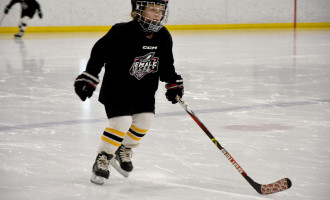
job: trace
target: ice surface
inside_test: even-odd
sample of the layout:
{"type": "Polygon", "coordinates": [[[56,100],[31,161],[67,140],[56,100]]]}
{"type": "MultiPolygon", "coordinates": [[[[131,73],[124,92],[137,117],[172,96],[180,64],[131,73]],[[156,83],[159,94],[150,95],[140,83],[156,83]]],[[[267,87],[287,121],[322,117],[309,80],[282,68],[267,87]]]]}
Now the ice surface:
{"type": "Polygon", "coordinates": [[[177,71],[183,76],[185,83],[185,101],[218,140],[253,179],[260,184],[270,183],[288,176],[293,182],[292,188],[286,191],[266,196],[258,195],[181,107],[167,102],[164,96],[164,84],[160,84],[157,95],[156,118],[150,131],[134,154],[133,160],[135,169],[126,180],[113,169],[110,178],[101,186],[90,183],[91,168],[94,161],[99,140],[107,122],[103,107],[97,100],[99,86],[92,99],[82,103],[74,93],[72,80],[83,71],[93,45],[104,33],[49,33],[45,34],[27,33],[22,40],[14,40],[12,34],[0,34],[0,177],[0,199],[7,200],[23,199],[28,200],[117,199],[156,200],[179,199],[210,199],[240,200],[244,199],[319,200],[328,200],[330,183],[330,135],[330,29],[308,29],[296,31],[290,30],[173,31],[174,53],[177,71]]]}

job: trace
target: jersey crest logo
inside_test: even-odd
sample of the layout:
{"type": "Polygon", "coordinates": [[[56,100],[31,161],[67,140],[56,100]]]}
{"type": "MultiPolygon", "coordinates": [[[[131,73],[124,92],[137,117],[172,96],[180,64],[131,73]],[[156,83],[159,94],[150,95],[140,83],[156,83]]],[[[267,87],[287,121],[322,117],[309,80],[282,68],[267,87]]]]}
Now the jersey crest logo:
{"type": "Polygon", "coordinates": [[[154,51],[143,56],[137,57],[135,58],[133,63],[129,71],[131,75],[140,80],[146,75],[150,73],[155,73],[158,71],[159,59],[158,57],[154,57],[155,53],[154,51]]]}

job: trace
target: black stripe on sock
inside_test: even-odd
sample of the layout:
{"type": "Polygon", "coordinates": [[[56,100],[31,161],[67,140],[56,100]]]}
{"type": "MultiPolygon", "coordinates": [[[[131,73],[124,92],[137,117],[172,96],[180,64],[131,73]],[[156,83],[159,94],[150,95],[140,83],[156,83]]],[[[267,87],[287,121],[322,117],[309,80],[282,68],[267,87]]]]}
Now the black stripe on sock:
{"type": "Polygon", "coordinates": [[[116,141],[120,143],[123,141],[123,138],[121,138],[117,136],[112,134],[105,131],[104,130],[103,135],[116,141]]]}
{"type": "Polygon", "coordinates": [[[136,136],[140,138],[141,138],[146,134],[141,134],[137,132],[130,128],[129,131],[131,133],[136,136]]]}

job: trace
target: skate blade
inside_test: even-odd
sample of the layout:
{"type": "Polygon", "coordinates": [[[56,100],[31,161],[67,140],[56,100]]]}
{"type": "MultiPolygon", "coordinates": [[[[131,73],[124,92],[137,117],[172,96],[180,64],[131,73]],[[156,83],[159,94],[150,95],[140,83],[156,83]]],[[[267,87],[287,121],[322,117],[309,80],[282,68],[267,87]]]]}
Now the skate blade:
{"type": "Polygon", "coordinates": [[[15,38],[20,38],[24,35],[15,34],[14,37],[15,38]]]}
{"type": "Polygon", "coordinates": [[[114,158],[110,160],[110,163],[120,174],[126,178],[130,177],[129,176],[129,172],[126,171],[121,168],[117,163],[115,159],[116,158],[114,158]]]}
{"type": "Polygon", "coordinates": [[[91,182],[95,184],[101,185],[105,184],[104,183],[105,178],[104,177],[96,176],[93,172],[92,175],[90,179],[91,182]]]}

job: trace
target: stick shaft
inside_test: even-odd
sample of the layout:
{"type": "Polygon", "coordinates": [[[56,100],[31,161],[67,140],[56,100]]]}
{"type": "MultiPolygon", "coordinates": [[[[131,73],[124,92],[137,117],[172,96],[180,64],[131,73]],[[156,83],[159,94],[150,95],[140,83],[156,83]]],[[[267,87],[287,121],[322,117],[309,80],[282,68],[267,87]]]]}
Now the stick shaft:
{"type": "Polygon", "coordinates": [[[235,167],[238,171],[240,173],[244,176],[246,173],[229,153],[217,140],[207,128],[199,119],[192,110],[190,110],[183,100],[182,102],[181,98],[177,99],[180,104],[192,118],[200,127],[211,140],[215,145],[228,159],[235,167]]]}
{"type": "Polygon", "coordinates": [[[0,21],[0,26],[1,24],[4,19],[6,14],[2,13],[4,14],[2,15],[0,21]]]}
{"type": "Polygon", "coordinates": [[[270,184],[262,185],[251,179],[243,169],[229,153],[214,137],[211,133],[206,127],[198,118],[194,113],[193,111],[188,108],[187,104],[183,101],[181,99],[178,95],[176,99],[184,109],[193,119],[200,127],[206,134],[216,146],[224,155],[228,160],[253,188],[260,194],[266,195],[267,194],[271,194],[289,189],[292,185],[292,181],[288,178],[284,178],[275,182],[270,184]]]}
{"type": "Polygon", "coordinates": [[[200,127],[206,134],[220,151],[221,151],[228,160],[236,169],[249,183],[258,193],[261,193],[261,185],[253,181],[246,173],[243,169],[229,153],[215,138],[212,134],[207,128],[198,118],[194,113],[192,110],[190,110],[185,102],[180,99],[182,98],[176,97],[177,100],[184,109],[200,127]]]}

